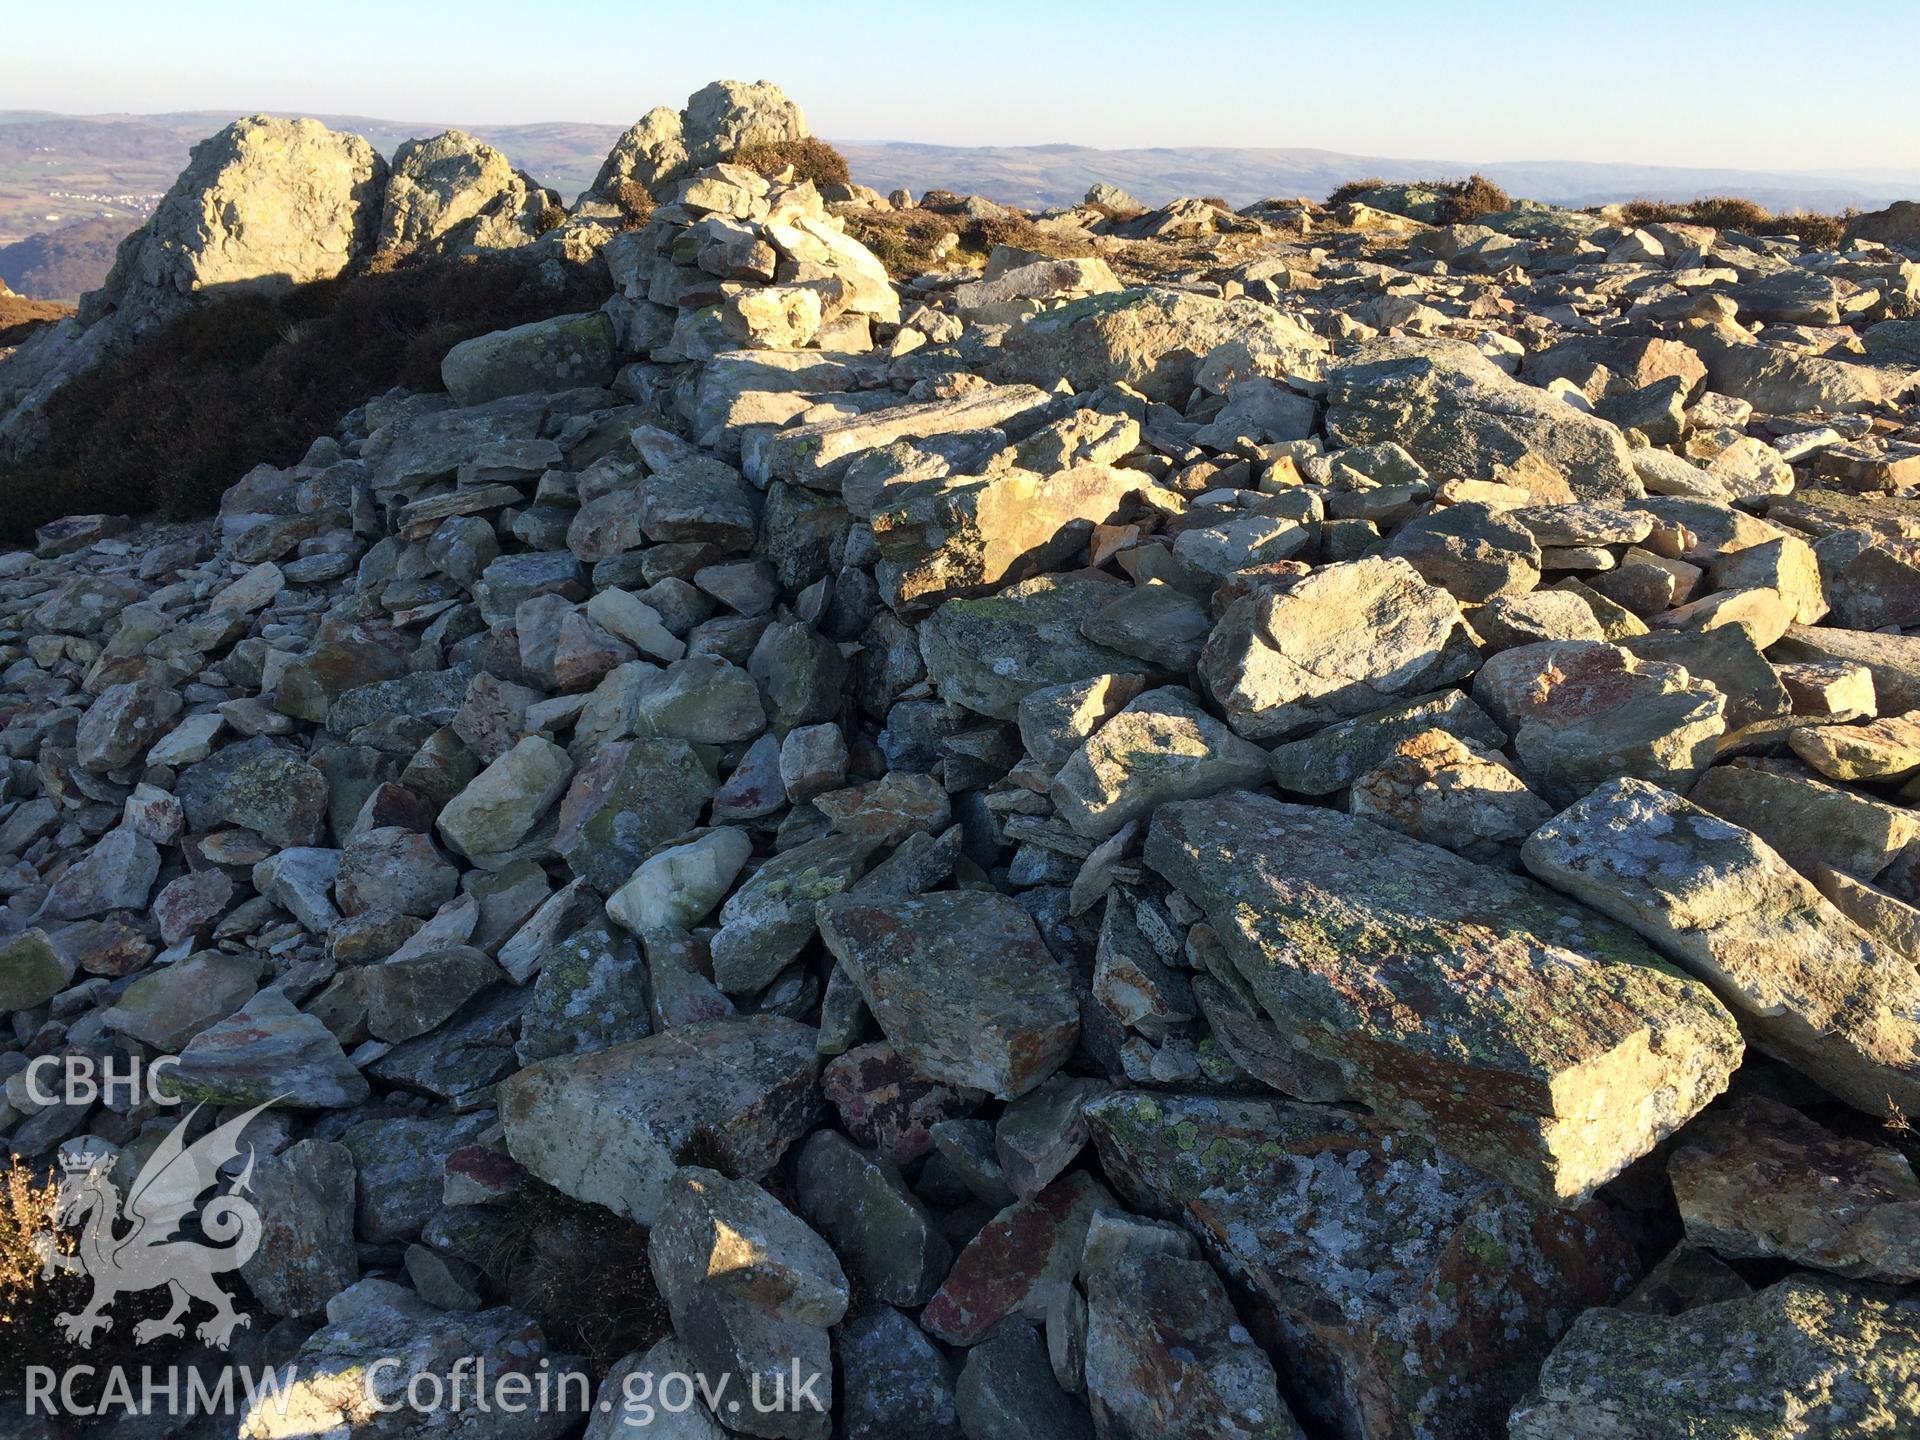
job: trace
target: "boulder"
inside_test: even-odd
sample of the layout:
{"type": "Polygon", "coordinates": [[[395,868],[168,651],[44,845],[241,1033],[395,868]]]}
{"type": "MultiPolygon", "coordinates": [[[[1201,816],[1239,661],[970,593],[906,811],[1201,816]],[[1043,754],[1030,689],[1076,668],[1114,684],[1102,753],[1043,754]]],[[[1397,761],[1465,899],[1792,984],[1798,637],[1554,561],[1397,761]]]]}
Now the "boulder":
{"type": "MultiPolygon", "coordinates": [[[[1426,1139],[1342,1109],[1247,1097],[1122,1092],[1092,1103],[1087,1112],[1103,1167],[1130,1205],[1184,1225],[1216,1265],[1245,1284],[1250,1326],[1264,1337],[1303,1418],[1344,1435],[1408,1435],[1467,1440],[1493,1433],[1556,1339],[1583,1308],[1620,1297],[1638,1272],[1631,1230],[1602,1200],[1559,1211],[1477,1170],[1426,1139]]],[[[1136,1325],[1153,1325],[1158,1308],[1136,1312],[1136,1325]]]]}
{"type": "Polygon", "coordinates": [[[396,150],[375,240],[379,250],[436,250],[475,251],[511,249],[531,242],[541,231],[543,212],[559,200],[513,166],[501,152],[457,129],[433,137],[406,141],[396,150]]]}
{"type": "Polygon", "coordinates": [[[789,1145],[813,1127],[818,1115],[816,1031],[774,1014],[699,1021],[668,1032],[584,1055],[555,1057],[524,1069],[499,1085],[500,1115],[510,1153],[535,1175],[578,1199],[596,1203],[648,1226],[657,1215],[673,1172],[689,1157],[712,1157],[731,1174],[754,1179],[770,1170],[789,1145]]]}
{"type": "Polygon", "coordinates": [[[1855,1435],[1896,1434],[1920,1404],[1920,1300],[1886,1293],[1870,1293],[1813,1277],[1792,1277],[1747,1298],[1728,1299],[1670,1316],[1598,1308],[1582,1314],[1542,1367],[1537,1385],[1511,1412],[1510,1440],[1610,1440],[1624,1434],[1663,1440],[1717,1432],[1760,1440],[1780,1440],[1812,1434],[1855,1435]]]}
{"type": "Polygon", "coordinates": [[[1681,665],[1638,659],[1620,647],[1593,641],[1564,641],[1521,646],[1490,657],[1474,680],[1473,697],[1513,740],[1514,753],[1551,802],[1566,804],[1623,773],[1683,790],[1712,763],[1725,723],[1726,699],[1712,684],[1696,680],[1681,665]]]}
{"type": "Polygon", "coordinates": [[[1920,976],[1905,959],[1881,952],[1804,878],[1758,837],[1645,780],[1626,778],[1605,784],[1538,830],[1523,846],[1524,864],[1538,878],[1635,930],[1682,967],[1708,984],[1741,1021],[1754,1046],[1801,1070],[1866,1113],[1883,1118],[1890,1102],[1906,1113],[1920,1108],[1920,976]]]}
{"type": "Polygon", "coordinates": [[[823,902],[818,911],[821,936],[853,980],[889,1041],[914,1067],[929,1078],[1012,1098],[1034,1088],[1066,1060],[1079,1033],[1078,1010],[1070,974],[1048,953],[1026,911],[1012,899],[988,891],[950,891],[879,904],[846,895],[823,902]]]}
{"type": "Polygon", "coordinates": [[[388,166],[363,138],[329,130],[318,121],[257,115],[239,119],[193,147],[188,163],[145,223],[122,243],[103,288],[88,296],[80,319],[90,326],[111,315],[116,330],[140,332],[167,321],[206,295],[250,288],[280,288],[331,278],[372,250],[388,166]]]}
{"type": "Polygon", "coordinates": [[[1372,341],[1327,373],[1327,430],[1334,443],[1351,446],[1395,441],[1431,473],[1495,480],[1508,472],[1546,475],[1567,489],[1568,495],[1540,495],[1542,499],[1606,500],[1634,497],[1644,493],[1622,434],[1616,427],[1545,392],[1512,379],[1464,341],[1372,341]]]}
{"type": "Polygon", "coordinates": [[[1434,689],[1470,669],[1471,655],[1457,641],[1462,617],[1454,597],[1425,581],[1405,559],[1375,557],[1324,566],[1283,592],[1259,590],[1233,602],[1217,622],[1204,647],[1197,669],[1197,680],[1239,734],[1253,740],[1282,738],[1376,709],[1400,697],[1434,689]]]}
{"type": "Polygon", "coordinates": [[[1758,1095],[1745,1095],[1717,1106],[1687,1131],[1667,1162],[1675,1197],[1691,1244],[1728,1258],[1784,1260],[1854,1278],[1903,1283],[1920,1277],[1920,1186],[1907,1159],[1897,1150],[1839,1136],[1788,1106],[1758,1095]]]}
{"type": "Polygon", "coordinates": [[[1147,288],[1092,295],[1020,321],[1006,336],[994,371],[999,378],[1050,387],[1062,377],[1080,393],[1118,382],[1131,386],[1156,402],[1183,405],[1193,389],[1201,362],[1222,346],[1234,342],[1269,373],[1317,378],[1326,344],[1290,316],[1249,299],[1223,300],[1175,289],[1147,288]]]}
{"type": "Polygon", "coordinates": [[[443,384],[460,405],[475,406],[506,396],[611,384],[615,370],[615,348],[611,324],[602,312],[555,316],[462,341],[450,348],[440,366],[443,384]]]}
{"type": "Polygon", "coordinates": [[[1238,792],[1162,807],[1149,828],[1144,860],[1207,914],[1235,973],[1291,1047],[1337,1067],[1347,1084],[1384,1119],[1428,1136],[1478,1166],[1556,1204],[1576,1204],[1690,1119],[1724,1088],[1743,1048],[1733,1020],[1703,985],[1679,975],[1624,930],[1554,896],[1544,887],[1340,813],[1238,792]]]}

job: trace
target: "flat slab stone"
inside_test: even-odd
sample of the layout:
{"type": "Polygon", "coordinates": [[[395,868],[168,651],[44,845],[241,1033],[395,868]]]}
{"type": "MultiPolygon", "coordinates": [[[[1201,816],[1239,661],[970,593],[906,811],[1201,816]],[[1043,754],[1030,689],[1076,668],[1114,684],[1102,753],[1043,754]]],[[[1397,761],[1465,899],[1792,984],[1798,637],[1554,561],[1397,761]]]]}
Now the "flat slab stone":
{"type": "Polygon", "coordinates": [[[1741,1021],[1754,1046],[1801,1070],[1868,1114],[1884,1119],[1889,1100],[1906,1113],[1920,1113],[1920,975],[1905,959],[1880,950],[1759,837],[1645,781],[1623,778],[1602,787],[1543,826],[1523,845],[1523,863],[1539,878],[1631,927],[1714,990],[1741,1021]]]}
{"type": "Polygon", "coordinates": [[[1150,826],[1144,860],[1207,913],[1231,963],[1288,1043],[1337,1067],[1353,1093],[1389,1121],[1428,1136],[1480,1167],[1557,1203],[1577,1203],[1689,1119],[1725,1087],[1743,1049],[1733,1020],[1702,985],[1677,973],[1631,934],[1537,885],[1347,815],[1236,792],[1161,808],[1150,826]]]}

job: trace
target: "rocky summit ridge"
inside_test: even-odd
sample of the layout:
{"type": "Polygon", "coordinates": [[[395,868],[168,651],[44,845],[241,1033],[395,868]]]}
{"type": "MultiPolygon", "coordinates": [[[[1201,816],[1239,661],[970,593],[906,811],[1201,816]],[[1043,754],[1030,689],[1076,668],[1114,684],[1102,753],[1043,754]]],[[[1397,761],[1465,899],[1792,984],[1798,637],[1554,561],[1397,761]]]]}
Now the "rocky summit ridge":
{"type": "MultiPolygon", "coordinates": [[[[204,523],[75,515],[0,560],[0,1004],[10,1015],[0,1127],[23,1164],[103,1146],[129,1174],[178,1119],[166,1105],[45,1102],[28,1082],[36,1057],[163,1058],[201,1126],[267,1100],[253,1181],[268,1236],[240,1274],[256,1321],[195,1363],[286,1363],[334,1379],[398,1355],[378,1394],[312,1379],[285,1426],[257,1413],[238,1434],[412,1435],[374,1405],[461,1358],[590,1365],[606,1404],[584,1433],[622,1435],[632,1376],[820,1374],[828,1406],[684,1412],[667,1434],[790,1437],[1422,1437],[1900,1436],[1920,1414],[1920,968],[1920,242],[1910,206],[1863,219],[1843,249],[1672,223],[1630,228],[1538,205],[1432,226],[1373,204],[1140,207],[1109,186],[969,268],[897,275],[858,236],[928,204],[733,163],[744,146],[805,140],[804,116],[775,86],[719,83],[634,125],[573,211],[457,131],[381,156],[310,121],[245,120],[210,140],[77,318],[0,367],[20,417],[76,357],[234,284],[298,283],[385,247],[509,248],[598,258],[606,304],[465,341],[445,355],[442,392],[380,395],[292,464],[249,472],[204,523]]],[[[475,1440],[560,1435],[580,1417],[464,1414],[475,1440]]],[[[955,224],[998,207],[950,196],[955,224]]]]}

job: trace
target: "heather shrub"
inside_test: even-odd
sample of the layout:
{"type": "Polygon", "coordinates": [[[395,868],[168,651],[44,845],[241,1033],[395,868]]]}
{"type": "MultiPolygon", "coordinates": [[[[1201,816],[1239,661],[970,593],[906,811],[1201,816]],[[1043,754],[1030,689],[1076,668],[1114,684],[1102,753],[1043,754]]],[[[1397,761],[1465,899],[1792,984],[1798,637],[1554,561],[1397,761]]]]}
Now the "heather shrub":
{"type": "Polygon", "coordinates": [[[743,147],[730,158],[731,163],[771,176],[780,173],[791,165],[796,180],[809,181],[818,186],[833,184],[845,185],[851,181],[849,166],[844,156],[829,143],[814,137],[756,144],[743,147]]]}
{"type": "Polygon", "coordinates": [[[22,541],[41,523],[71,513],[156,513],[177,519],[212,512],[224,490],[257,463],[291,465],[347,411],[395,386],[438,391],[440,360],[460,340],[549,316],[593,308],[605,295],[605,281],[579,268],[558,289],[544,282],[535,267],[511,256],[404,260],[274,294],[252,293],[219,298],[188,312],[59,390],[47,406],[48,439],[25,466],[0,467],[0,537],[22,541]]]}

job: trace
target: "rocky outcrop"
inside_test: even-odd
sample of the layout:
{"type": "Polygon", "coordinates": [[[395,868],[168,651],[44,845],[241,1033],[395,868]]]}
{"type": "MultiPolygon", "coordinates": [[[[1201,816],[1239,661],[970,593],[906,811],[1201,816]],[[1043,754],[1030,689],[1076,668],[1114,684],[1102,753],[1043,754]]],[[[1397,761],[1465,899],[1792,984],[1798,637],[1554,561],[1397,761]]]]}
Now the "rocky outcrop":
{"type": "Polygon", "coordinates": [[[685,107],[677,112],[662,106],[652,110],[620,137],[583,200],[614,201],[620,185],[630,183],[652,192],[696,170],[723,161],[745,146],[803,139],[810,134],[803,112],[778,86],[764,80],[751,83],[725,80],[711,83],[690,96],[685,107]]]}
{"type": "Polygon", "coordinates": [[[541,233],[545,212],[558,206],[559,198],[513,167],[503,153],[455,129],[431,138],[404,142],[394,154],[375,241],[378,250],[444,250],[453,252],[510,249],[529,243],[541,233]]]}
{"type": "MultiPolygon", "coordinates": [[[[1917,284],[1887,253],[1523,209],[1444,229],[1275,201],[1234,216],[1201,199],[1123,216],[1124,195],[1035,221],[1028,239],[1099,252],[1071,260],[1000,246],[986,269],[903,276],[880,196],[727,163],[736,147],[805,133],[777,91],[722,84],[635,127],[607,179],[655,190],[646,222],[605,239],[606,302],[454,346],[433,393],[376,395],[290,464],[254,467],[204,522],[70,515],[0,564],[0,1129],[26,1174],[154,1154],[192,1101],[196,1128],[256,1107],[237,1184],[262,1218],[231,1358],[298,1364],[291,1411],[252,1433],[386,1434],[405,1385],[472,1371],[589,1371],[594,1440],[644,1425],[636,1387],[692,1371],[731,1390],[669,1419],[695,1436],[1343,1436],[1355,1439],[1901,1432],[1913,1410],[1917,1184],[1905,1121],[1920,1105],[1920,596],[1909,392],[1842,385],[1895,370],[1917,284]],[[27,1066],[165,1059],[156,1095],[47,1102],[27,1066]]],[[[599,199],[526,244],[534,187],[453,134],[407,148],[383,197],[390,245],[572,255],[612,230],[599,199]]],[[[241,279],[239,234],[179,255],[183,305],[241,279]]],[[[536,1440],[578,1425],[573,1415],[461,1410],[462,1433],[536,1440]]],[[[1007,220],[987,201],[932,196],[936,214],[1007,220]]],[[[98,345],[110,314],[46,343],[98,345]]]]}
{"type": "Polygon", "coordinates": [[[334,276],[374,247],[389,167],[363,138],[330,130],[313,119],[288,120],[262,115],[239,120],[195,147],[188,166],[145,224],[124,242],[103,288],[84,299],[80,319],[89,326],[110,317],[116,326],[135,333],[171,318],[197,298],[235,288],[292,285],[334,276]]]}

